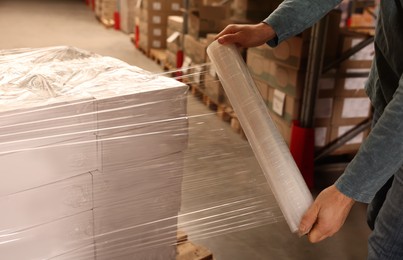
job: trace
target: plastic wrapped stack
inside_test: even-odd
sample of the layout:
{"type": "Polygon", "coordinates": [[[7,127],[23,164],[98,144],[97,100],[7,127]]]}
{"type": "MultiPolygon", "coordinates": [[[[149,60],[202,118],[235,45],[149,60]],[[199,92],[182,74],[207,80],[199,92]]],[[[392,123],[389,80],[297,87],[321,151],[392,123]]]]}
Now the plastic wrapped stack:
{"type": "Polygon", "coordinates": [[[4,259],[174,259],[176,252],[175,248],[177,225],[177,218],[181,203],[181,188],[183,165],[183,152],[187,145],[186,86],[172,79],[156,76],[112,58],[103,57],[73,48],[56,47],[52,48],[0,51],[0,174],[2,181],[0,185],[0,256],[4,259]]]}

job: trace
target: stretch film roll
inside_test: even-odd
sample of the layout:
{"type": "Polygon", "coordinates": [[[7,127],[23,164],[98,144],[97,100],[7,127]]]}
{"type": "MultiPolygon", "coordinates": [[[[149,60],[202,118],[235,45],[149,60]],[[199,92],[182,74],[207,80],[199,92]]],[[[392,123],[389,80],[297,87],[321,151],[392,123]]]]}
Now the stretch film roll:
{"type": "Polygon", "coordinates": [[[207,52],[216,69],[225,91],[237,115],[258,161],[271,188],[285,218],[292,232],[297,232],[299,223],[304,213],[312,203],[312,196],[305,183],[291,155],[287,146],[269,115],[266,106],[264,102],[258,93],[254,82],[244,62],[235,45],[222,45],[215,41],[208,47],[207,52]]]}

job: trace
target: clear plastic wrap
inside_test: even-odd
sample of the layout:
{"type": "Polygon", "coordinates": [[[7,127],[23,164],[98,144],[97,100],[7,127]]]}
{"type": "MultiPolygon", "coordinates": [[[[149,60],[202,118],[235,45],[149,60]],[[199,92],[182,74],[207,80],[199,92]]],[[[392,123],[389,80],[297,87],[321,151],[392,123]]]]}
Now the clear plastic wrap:
{"type": "Polygon", "coordinates": [[[137,259],[176,259],[177,229],[187,232],[191,240],[200,240],[267,225],[283,219],[247,142],[225,127],[214,112],[208,112],[188,94],[188,86],[173,79],[150,73],[117,60],[69,47],[53,47],[40,49],[24,49],[0,51],[0,178],[0,258],[17,260],[36,259],[137,259]]]}
{"type": "Polygon", "coordinates": [[[235,45],[222,45],[215,41],[208,47],[207,52],[215,68],[230,101],[237,115],[254,152],[259,163],[266,177],[292,232],[298,231],[298,227],[303,215],[312,203],[312,196],[305,183],[292,157],[286,144],[277,129],[268,112],[265,104],[258,91],[245,63],[235,45]]]}

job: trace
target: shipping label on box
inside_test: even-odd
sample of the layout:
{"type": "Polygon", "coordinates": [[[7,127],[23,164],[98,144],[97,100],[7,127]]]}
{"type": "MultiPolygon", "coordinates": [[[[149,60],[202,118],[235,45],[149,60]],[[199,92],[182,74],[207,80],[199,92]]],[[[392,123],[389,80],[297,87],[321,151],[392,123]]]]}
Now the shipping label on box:
{"type": "Polygon", "coordinates": [[[162,36],[162,29],[160,28],[154,28],[152,32],[153,36],[162,36]]]}
{"type": "Polygon", "coordinates": [[[371,116],[372,107],[369,98],[365,97],[336,97],[335,100],[334,111],[332,119],[332,125],[350,125],[357,124],[361,122],[371,116]]]}
{"type": "Polygon", "coordinates": [[[344,118],[363,118],[368,117],[370,113],[371,105],[370,100],[367,98],[345,98],[343,101],[343,107],[341,117],[344,118]]]}
{"type": "Polygon", "coordinates": [[[153,15],[152,18],[152,23],[155,24],[161,24],[162,22],[162,16],[158,15],[153,15]]]}
{"type": "Polygon", "coordinates": [[[267,104],[269,109],[274,112],[278,115],[286,122],[289,124],[291,124],[293,120],[298,120],[300,115],[300,100],[288,95],[285,95],[284,100],[283,102],[283,97],[282,97],[284,93],[276,89],[269,86],[268,87],[268,99],[267,104]],[[281,115],[278,114],[281,110],[283,111],[281,115]],[[277,96],[276,98],[275,96],[275,91],[277,96]],[[273,110],[276,109],[277,111],[273,110]]]}
{"type": "Polygon", "coordinates": [[[273,111],[278,114],[278,115],[283,116],[284,107],[285,99],[286,94],[276,89],[275,91],[274,89],[273,107],[273,111]]]}
{"type": "Polygon", "coordinates": [[[161,11],[162,9],[162,2],[154,1],[152,3],[152,10],[157,11],[161,11]]]}

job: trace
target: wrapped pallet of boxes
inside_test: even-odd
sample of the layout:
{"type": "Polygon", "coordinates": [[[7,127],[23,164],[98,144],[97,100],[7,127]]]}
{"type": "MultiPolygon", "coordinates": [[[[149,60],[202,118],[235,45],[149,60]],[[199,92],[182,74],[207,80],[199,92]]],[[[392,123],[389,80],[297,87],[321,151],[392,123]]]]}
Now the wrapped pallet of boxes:
{"type": "Polygon", "coordinates": [[[139,45],[143,50],[147,52],[151,49],[166,49],[168,16],[175,15],[181,15],[180,9],[182,4],[182,0],[142,0],[140,10],[139,33],[139,45]]]}
{"type": "Polygon", "coordinates": [[[182,64],[178,64],[178,58],[179,52],[183,50],[183,16],[169,16],[168,18],[167,35],[167,48],[166,52],[167,56],[167,61],[168,65],[172,68],[178,68],[182,66],[182,64]]]}
{"type": "Polygon", "coordinates": [[[120,14],[120,27],[122,31],[128,34],[133,33],[134,31],[135,21],[134,17],[135,13],[135,7],[137,0],[119,0],[120,14]]]}
{"type": "Polygon", "coordinates": [[[187,143],[186,97],[187,86],[172,79],[156,76],[112,58],[103,57],[73,48],[56,47],[43,49],[0,51],[0,73],[8,76],[0,78],[0,170],[2,181],[0,185],[0,254],[2,259],[65,259],[175,259],[177,218],[181,203],[181,188],[183,152],[187,143]]]}
{"type": "Polygon", "coordinates": [[[206,73],[206,58],[207,40],[204,38],[198,38],[200,39],[195,38],[191,35],[187,34],[184,39],[184,56],[185,54],[184,63],[182,69],[186,71],[187,76],[186,78],[187,82],[198,87],[200,90],[204,89],[204,76],[206,73]]]}

